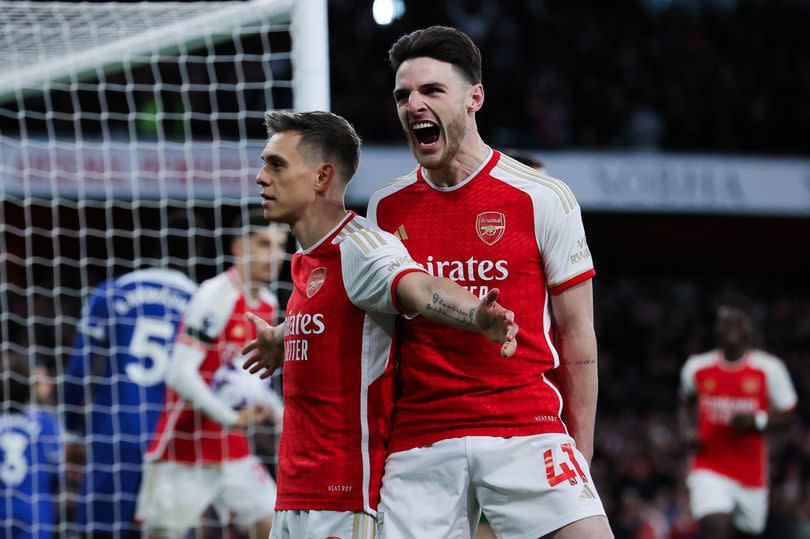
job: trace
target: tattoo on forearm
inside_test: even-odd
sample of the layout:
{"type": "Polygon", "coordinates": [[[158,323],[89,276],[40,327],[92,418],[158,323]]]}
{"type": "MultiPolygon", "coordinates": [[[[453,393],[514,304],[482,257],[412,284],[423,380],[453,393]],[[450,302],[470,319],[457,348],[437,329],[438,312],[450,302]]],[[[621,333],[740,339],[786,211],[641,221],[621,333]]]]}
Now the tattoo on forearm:
{"type": "Polygon", "coordinates": [[[594,359],[580,360],[576,360],[562,359],[562,363],[566,365],[579,365],[577,366],[586,365],[590,365],[595,364],[598,362],[594,359]]]}
{"type": "Polygon", "coordinates": [[[456,305],[445,302],[439,293],[434,293],[432,297],[432,303],[426,304],[426,310],[434,312],[443,317],[457,322],[466,328],[475,330],[477,327],[474,321],[476,308],[464,309],[456,305]]]}

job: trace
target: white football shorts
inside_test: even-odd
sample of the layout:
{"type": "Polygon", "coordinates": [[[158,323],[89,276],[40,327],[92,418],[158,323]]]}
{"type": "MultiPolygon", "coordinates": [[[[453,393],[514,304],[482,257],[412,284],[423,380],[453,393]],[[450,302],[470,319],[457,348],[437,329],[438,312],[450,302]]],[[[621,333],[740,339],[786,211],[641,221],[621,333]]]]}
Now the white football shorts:
{"type": "Polygon", "coordinates": [[[275,511],[270,539],[330,539],[334,538],[359,539],[375,539],[377,533],[376,518],[364,512],[315,511],[295,510],[275,511]]]}
{"type": "Polygon", "coordinates": [[[245,458],[209,466],[198,466],[169,461],[149,461],[145,463],[143,477],[136,508],[136,518],[146,531],[174,537],[183,535],[191,528],[198,525],[203,513],[209,505],[213,505],[223,523],[227,523],[233,514],[233,523],[245,530],[255,522],[272,514],[276,496],[276,485],[259,459],[252,455],[245,458]]]}
{"type": "Polygon", "coordinates": [[[581,519],[605,514],[585,460],[569,436],[561,434],[543,434],[539,435],[504,438],[494,437],[467,437],[444,440],[431,445],[390,454],[386,461],[378,519],[379,537],[386,539],[419,539],[438,537],[446,539],[470,539],[474,536],[482,509],[498,539],[540,537],[581,519]]]}
{"type": "Polygon", "coordinates": [[[735,527],[741,531],[749,534],[758,535],[764,531],[766,525],[768,505],[768,489],[764,487],[760,488],[745,487],[728,477],[708,470],[701,469],[690,472],[686,481],[690,496],[690,505],[693,518],[700,519],[708,515],[718,513],[731,515],[735,527]]]}

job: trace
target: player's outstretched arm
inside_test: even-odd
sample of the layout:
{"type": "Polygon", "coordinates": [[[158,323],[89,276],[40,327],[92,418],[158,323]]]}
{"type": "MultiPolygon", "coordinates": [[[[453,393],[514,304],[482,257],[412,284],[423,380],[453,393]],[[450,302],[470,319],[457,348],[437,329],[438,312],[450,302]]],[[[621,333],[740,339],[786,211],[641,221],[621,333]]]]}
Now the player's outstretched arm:
{"type": "Polygon", "coordinates": [[[277,326],[272,326],[257,316],[251,313],[246,313],[246,317],[253,324],[257,331],[257,338],[246,345],[242,350],[242,355],[249,355],[243,364],[243,368],[254,374],[261,371],[260,378],[267,379],[283,362],[285,322],[277,326]]]}
{"type": "Polygon", "coordinates": [[[396,293],[402,312],[418,313],[430,320],[448,325],[482,333],[495,343],[502,344],[501,353],[503,357],[512,357],[517,346],[516,336],[520,328],[515,322],[513,312],[506,309],[496,301],[500,292],[496,289],[491,290],[484,299],[479,299],[466,290],[449,279],[438,278],[422,272],[412,272],[404,276],[398,283],[396,293]]]}

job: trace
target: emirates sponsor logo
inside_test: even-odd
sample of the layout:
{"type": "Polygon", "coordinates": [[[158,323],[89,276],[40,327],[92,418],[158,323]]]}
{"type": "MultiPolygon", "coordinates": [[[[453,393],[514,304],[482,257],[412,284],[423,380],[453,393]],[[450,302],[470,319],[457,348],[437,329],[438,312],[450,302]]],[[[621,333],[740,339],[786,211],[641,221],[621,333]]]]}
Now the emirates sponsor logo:
{"type": "Polygon", "coordinates": [[[325,280],[327,272],[327,268],[323,267],[318,267],[313,270],[308,280],[306,288],[306,294],[308,298],[312,298],[321,288],[325,280]]]}
{"type": "Polygon", "coordinates": [[[321,334],[325,331],[324,315],[320,313],[311,314],[298,312],[296,315],[292,311],[288,311],[285,326],[285,336],[294,336],[302,334],[306,335],[313,334],[321,334]]]}
{"type": "Polygon", "coordinates": [[[467,282],[479,280],[484,281],[502,281],[507,279],[509,275],[508,264],[507,260],[492,260],[484,259],[480,260],[472,257],[464,261],[456,260],[437,260],[430,254],[426,261],[425,268],[432,276],[445,277],[457,282],[467,282]]]}
{"type": "Polygon", "coordinates": [[[737,412],[753,414],[759,409],[757,398],[747,397],[715,396],[707,396],[700,399],[699,404],[701,410],[704,414],[709,423],[729,425],[731,418],[737,412]]]}
{"type": "Polygon", "coordinates": [[[490,211],[478,214],[476,218],[476,231],[480,239],[488,245],[492,245],[499,241],[503,236],[505,231],[505,214],[498,212],[490,211]]]}

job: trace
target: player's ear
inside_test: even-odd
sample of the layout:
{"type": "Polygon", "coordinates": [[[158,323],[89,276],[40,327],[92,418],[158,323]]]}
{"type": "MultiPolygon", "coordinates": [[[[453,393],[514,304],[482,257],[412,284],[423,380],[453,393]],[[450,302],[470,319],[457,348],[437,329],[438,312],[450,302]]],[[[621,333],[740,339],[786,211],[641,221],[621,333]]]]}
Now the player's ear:
{"type": "Polygon", "coordinates": [[[244,238],[240,235],[232,238],[230,246],[230,250],[233,257],[238,258],[242,256],[244,251],[243,244],[244,238]]]}
{"type": "Polygon", "coordinates": [[[468,93],[467,108],[468,112],[477,112],[482,107],[484,100],[484,89],[482,84],[478,83],[471,87],[468,93]]]}
{"type": "Polygon", "coordinates": [[[322,192],[326,191],[336,178],[336,168],[332,163],[324,162],[318,167],[318,176],[315,182],[315,188],[316,192],[322,192]]]}

